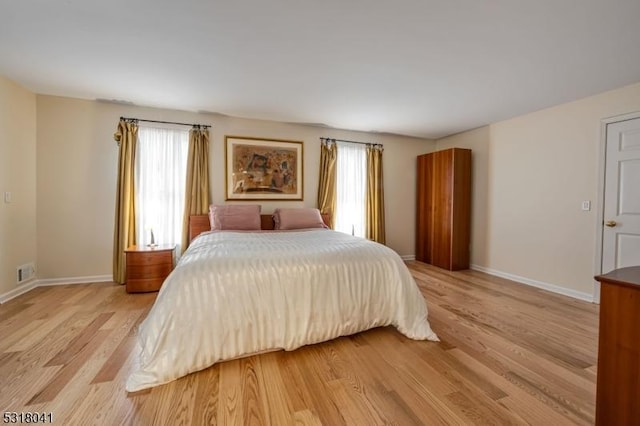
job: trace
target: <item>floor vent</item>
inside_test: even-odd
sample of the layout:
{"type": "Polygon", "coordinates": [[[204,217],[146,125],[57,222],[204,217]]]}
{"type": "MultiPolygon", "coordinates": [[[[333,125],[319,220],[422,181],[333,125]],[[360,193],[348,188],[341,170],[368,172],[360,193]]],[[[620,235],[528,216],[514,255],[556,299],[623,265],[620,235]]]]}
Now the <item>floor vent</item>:
{"type": "Polygon", "coordinates": [[[35,274],[35,267],[34,263],[29,263],[18,267],[17,272],[17,284],[21,284],[34,278],[35,274]]]}

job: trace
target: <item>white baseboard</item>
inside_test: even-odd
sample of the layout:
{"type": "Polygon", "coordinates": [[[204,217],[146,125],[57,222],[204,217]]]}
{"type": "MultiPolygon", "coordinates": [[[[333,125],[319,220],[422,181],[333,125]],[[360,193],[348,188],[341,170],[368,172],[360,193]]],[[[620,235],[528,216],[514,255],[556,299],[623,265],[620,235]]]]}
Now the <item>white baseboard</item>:
{"type": "Polygon", "coordinates": [[[404,255],[400,257],[402,258],[401,259],[405,261],[411,261],[415,260],[415,255],[404,255]]]}
{"type": "Polygon", "coordinates": [[[112,275],[100,275],[98,276],[76,277],[67,278],[45,279],[40,280],[36,279],[27,283],[23,284],[16,288],[6,293],[0,295],[0,304],[5,303],[33,289],[38,287],[62,285],[75,284],[80,284],[104,282],[108,282],[112,281],[112,275]]]}
{"type": "Polygon", "coordinates": [[[477,265],[470,265],[470,269],[475,270],[523,284],[538,288],[577,299],[589,302],[594,303],[594,297],[592,294],[578,291],[559,286],[552,284],[539,281],[496,270],[477,265]]]}
{"type": "Polygon", "coordinates": [[[15,298],[37,287],[38,287],[38,281],[34,279],[35,280],[22,284],[14,289],[6,293],[0,295],[0,304],[3,304],[10,300],[15,298]]]}
{"type": "Polygon", "coordinates": [[[70,278],[66,278],[46,279],[38,280],[38,286],[54,286],[58,285],[79,284],[93,283],[104,282],[108,282],[112,281],[112,275],[99,275],[97,276],[76,277],[70,278]]]}

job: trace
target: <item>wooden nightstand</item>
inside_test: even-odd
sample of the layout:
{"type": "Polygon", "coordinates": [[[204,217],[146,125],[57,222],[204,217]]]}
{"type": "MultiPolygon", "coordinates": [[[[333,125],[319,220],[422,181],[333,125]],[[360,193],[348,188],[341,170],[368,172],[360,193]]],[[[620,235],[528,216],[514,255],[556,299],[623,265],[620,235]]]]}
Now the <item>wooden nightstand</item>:
{"type": "Polygon", "coordinates": [[[126,274],[127,278],[126,287],[126,291],[129,293],[158,291],[165,279],[173,269],[174,265],[174,257],[175,245],[159,245],[155,247],[139,246],[132,246],[125,250],[126,256],[126,274]]]}

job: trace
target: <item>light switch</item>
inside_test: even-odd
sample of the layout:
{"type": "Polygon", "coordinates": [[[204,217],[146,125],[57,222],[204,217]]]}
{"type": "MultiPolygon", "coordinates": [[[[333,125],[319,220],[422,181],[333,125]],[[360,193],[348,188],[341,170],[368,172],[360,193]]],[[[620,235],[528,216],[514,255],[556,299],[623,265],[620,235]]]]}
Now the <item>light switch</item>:
{"type": "Polygon", "coordinates": [[[12,199],[12,193],[8,191],[6,192],[4,192],[4,202],[8,204],[9,203],[11,203],[12,199]]]}
{"type": "Polygon", "coordinates": [[[590,201],[586,200],[587,201],[582,201],[582,210],[585,211],[590,211],[590,206],[591,208],[590,201]]]}

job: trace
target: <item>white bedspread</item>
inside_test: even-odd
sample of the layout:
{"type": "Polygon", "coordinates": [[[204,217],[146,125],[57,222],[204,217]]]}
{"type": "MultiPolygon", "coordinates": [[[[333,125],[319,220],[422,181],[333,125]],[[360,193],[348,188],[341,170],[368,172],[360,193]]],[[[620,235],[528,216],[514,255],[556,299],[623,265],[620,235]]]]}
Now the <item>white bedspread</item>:
{"type": "Polygon", "coordinates": [[[297,232],[278,232],[260,233],[223,231],[206,233],[194,240],[162,287],[155,303],[139,330],[140,367],[130,375],[126,384],[127,391],[136,391],[166,383],[193,372],[206,368],[219,361],[274,349],[292,350],[304,345],[320,342],[380,326],[392,325],[410,339],[438,341],[427,320],[426,304],[406,266],[396,253],[383,245],[329,230],[309,230],[297,232]]]}

